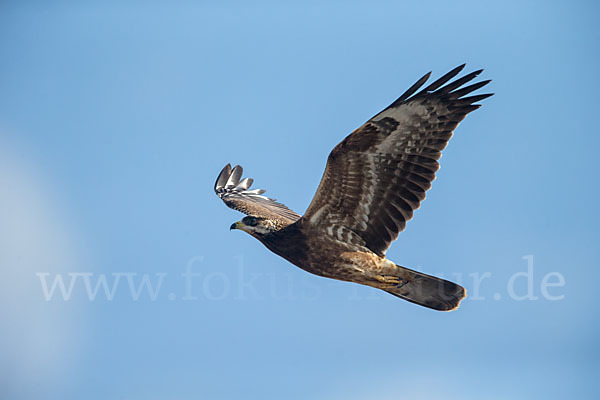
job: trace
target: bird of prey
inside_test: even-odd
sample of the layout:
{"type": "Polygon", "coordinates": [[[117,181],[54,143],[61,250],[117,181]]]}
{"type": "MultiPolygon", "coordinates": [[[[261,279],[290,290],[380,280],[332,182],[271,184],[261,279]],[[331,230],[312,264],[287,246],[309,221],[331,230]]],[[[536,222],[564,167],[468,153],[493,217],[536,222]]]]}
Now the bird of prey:
{"type": "Polygon", "coordinates": [[[435,310],[448,311],[457,308],[466,294],[464,288],[452,282],[400,266],[385,258],[386,251],[419,207],[439,168],[438,161],[454,130],[467,114],[479,108],[481,104],[473,104],[493,94],[468,95],[491,81],[487,80],[465,86],[483,71],[478,70],[452,81],[464,68],[464,63],[423,88],[431,73],[426,74],[390,105],[342,140],[329,154],[325,170],[315,195],[303,217],[273,199],[265,196],[262,189],[250,190],[253,180],[249,178],[242,179],[243,167],[226,165],[217,178],[214,190],[227,206],[248,215],[229,227],[247,232],[276,254],[302,269],[319,276],[366,285],[381,289],[403,299],[435,310]]]}

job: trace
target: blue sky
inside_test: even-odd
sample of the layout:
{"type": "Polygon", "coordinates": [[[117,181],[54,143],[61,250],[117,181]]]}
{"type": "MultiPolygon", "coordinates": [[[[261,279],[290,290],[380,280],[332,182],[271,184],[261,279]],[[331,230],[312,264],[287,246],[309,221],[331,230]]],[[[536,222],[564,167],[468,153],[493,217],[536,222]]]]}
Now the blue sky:
{"type": "Polygon", "coordinates": [[[276,2],[132,2],[124,5],[116,2],[4,2],[0,7],[0,235],[0,314],[3,324],[0,348],[0,388],[4,398],[44,399],[364,399],[596,398],[600,367],[599,324],[595,307],[600,267],[596,114],[599,106],[598,7],[594,2],[305,2],[291,6],[276,2]],[[455,313],[435,313],[372,289],[311,276],[273,255],[247,235],[227,228],[242,216],[222,205],[211,189],[217,174],[226,163],[242,164],[256,185],[300,213],[306,209],[319,182],[329,151],[346,135],[391,102],[426,71],[438,76],[466,61],[468,70],[486,68],[481,79],[494,79],[488,88],[496,94],[461,124],[441,159],[442,168],[425,202],[387,255],[399,264],[462,282],[471,295],[455,313]],[[92,289],[103,276],[114,293],[110,296],[101,288],[92,300],[85,288],[86,278],[92,289]],[[44,293],[59,276],[71,293],[44,293]],[[139,287],[146,276],[154,291],[139,287]]]}

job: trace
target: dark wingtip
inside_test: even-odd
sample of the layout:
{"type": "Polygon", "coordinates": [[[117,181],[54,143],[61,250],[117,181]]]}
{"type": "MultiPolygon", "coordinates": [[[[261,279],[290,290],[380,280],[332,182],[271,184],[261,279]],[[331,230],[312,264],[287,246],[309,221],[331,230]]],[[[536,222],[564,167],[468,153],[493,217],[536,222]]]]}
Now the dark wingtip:
{"type": "Polygon", "coordinates": [[[221,172],[226,171],[224,170],[231,171],[232,169],[231,164],[229,163],[228,163],[222,168],[221,172]]]}
{"type": "Polygon", "coordinates": [[[457,74],[461,72],[466,66],[466,63],[464,63],[456,67],[447,74],[457,74]]]}
{"type": "Polygon", "coordinates": [[[487,85],[492,80],[485,80],[459,89],[451,92],[446,96],[450,99],[459,99],[462,101],[469,98],[464,98],[463,96],[467,95],[487,85]]]}
{"type": "Polygon", "coordinates": [[[464,68],[467,64],[463,64],[456,67],[423,89],[415,96],[419,96],[428,92],[437,90],[438,88],[446,83],[460,73],[464,68]]]}
{"type": "Polygon", "coordinates": [[[407,99],[420,89],[427,81],[430,77],[433,71],[430,71],[424,75],[407,90],[395,101],[391,105],[386,108],[387,109],[395,107],[407,99]]]}
{"type": "Polygon", "coordinates": [[[223,187],[227,181],[227,180],[231,174],[232,170],[230,162],[223,167],[223,168],[219,174],[216,181],[215,180],[214,190],[216,191],[218,187],[223,187]]]}
{"type": "MultiPolygon", "coordinates": [[[[441,95],[447,94],[452,92],[466,83],[472,80],[480,74],[484,69],[479,69],[468,74],[456,80],[441,87],[434,92],[441,95]]],[[[463,95],[465,94],[467,93],[463,93],[463,95]]]]}
{"type": "Polygon", "coordinates": [[[490,97],[494,95],[494,93],[486,93],[488,94],[484,94],[473,96],[471,96],[464,99],[470,99],[474,102],[477,102],[485,99],[490,97]]]}

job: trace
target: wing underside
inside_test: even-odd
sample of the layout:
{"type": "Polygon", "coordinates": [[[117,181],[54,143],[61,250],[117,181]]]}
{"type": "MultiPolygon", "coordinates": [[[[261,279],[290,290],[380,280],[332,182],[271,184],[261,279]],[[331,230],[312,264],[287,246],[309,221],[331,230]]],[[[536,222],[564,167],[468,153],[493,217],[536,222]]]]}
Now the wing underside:
{"type": "Polygon", "coordinates": [[[254,180],[251,178],[246,178],[242,179],[243,169],[239,164],[232,169],[231,165],[227,164],[222,170],[215,183],[214,189],[219,198],[229,207],[248,215],[273,219],[283,218],[289,222],[293,222],[299,219],[299,215],[274,199],[264,196],[265,190],[261,189],[257,189],[249,190],[254,180]]]}
{"type": "Polygon", "coordinates": [[[478,75],[482,70],[473,72],[449,83],[465,66],[456,68],[422,89],[430,74],[425,75],[393,103],[347,137],[333,149],[329,156],[323,177],[315,195],[302,220],[345,242],[344,232],[351,232],[361,238],[369,249],[379,255],[384,255],[391,242],[395,240],[423,201],[439,167],[438,161],[454,130],[466,115],[480,107],[476,102],[493,95],[487,94],[466,96],[490,82],[484,81],[464,86],[478,75]]]}

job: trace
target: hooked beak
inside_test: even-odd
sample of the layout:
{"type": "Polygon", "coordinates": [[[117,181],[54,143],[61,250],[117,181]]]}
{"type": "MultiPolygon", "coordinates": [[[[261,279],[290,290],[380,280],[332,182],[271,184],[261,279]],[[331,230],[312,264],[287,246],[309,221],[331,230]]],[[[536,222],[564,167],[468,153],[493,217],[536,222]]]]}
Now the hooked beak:
{"type": "Polygon", "coordinates": [[[237,229],[241,229],[241,226],[243,226],[241,222],[239,221],[234,223],[230,226],[229,230],[230,229],[231,230],[237,229]]]}

